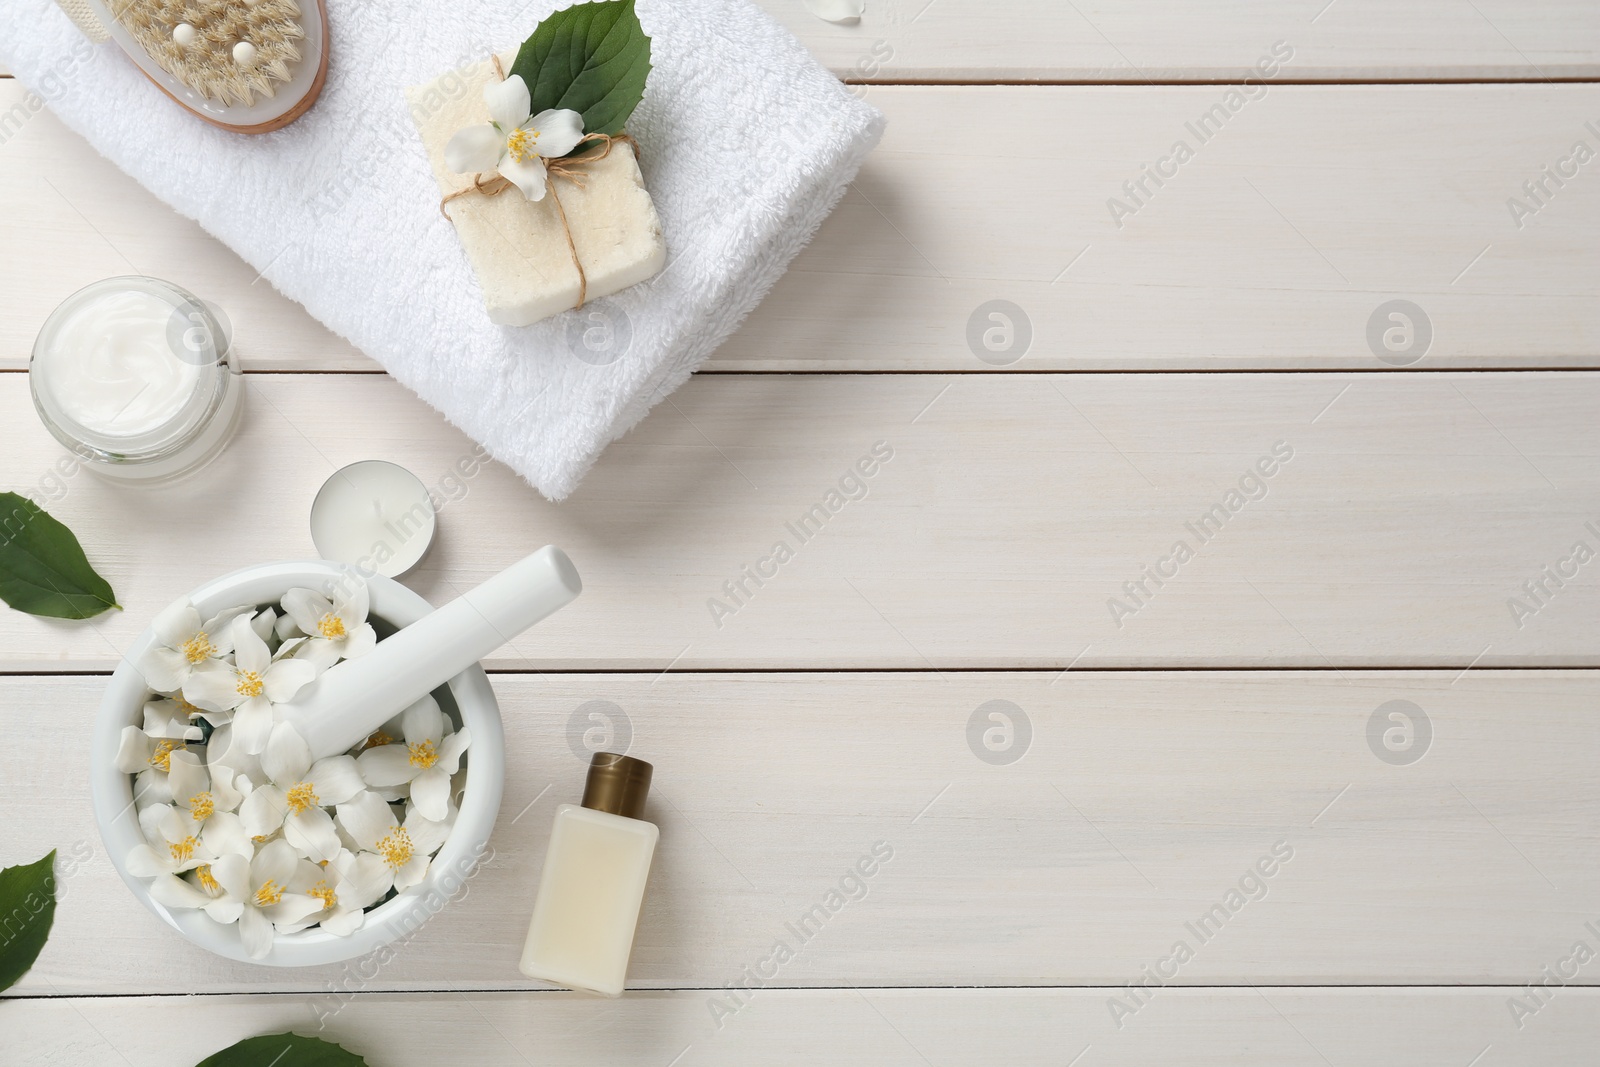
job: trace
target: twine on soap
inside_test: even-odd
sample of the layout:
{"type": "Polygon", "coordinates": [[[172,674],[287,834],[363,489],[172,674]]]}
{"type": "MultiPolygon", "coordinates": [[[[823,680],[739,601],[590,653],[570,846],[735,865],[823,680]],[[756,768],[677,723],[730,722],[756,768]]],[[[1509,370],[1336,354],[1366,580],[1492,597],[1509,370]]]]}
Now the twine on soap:
{"type": "MultiPolygon", "coordinates": [[[[571,155],[545,161],[547,176],[547,190],[556,206],[571,259],[579,278],[579,293],[574,309],[581,309],[586,302],[587,278],[577,252],[568,220],[552,179],[562,176],[582,189],[586,188],[586,180],[577,168],[605,159],[615,143],[627,143],[638,156],[637,142],[628,134],[610,135],[592,133],[584,136],[573,149],[574,154],[585,145],[599,143],[603,145],[600,151],[579,157],[571,155]]],[[[453,222],[444,207],[450,202],[474,191],[488,197],[498,195],[514,185],[511,181],[497,174],[486,180],[480,172],[474,176],[472,185],[445,195],[440,202],[441,215],[453,222]]],[[[503,82],[506,76],[498,54],[490,56],[496,73],[503,82]]]]}

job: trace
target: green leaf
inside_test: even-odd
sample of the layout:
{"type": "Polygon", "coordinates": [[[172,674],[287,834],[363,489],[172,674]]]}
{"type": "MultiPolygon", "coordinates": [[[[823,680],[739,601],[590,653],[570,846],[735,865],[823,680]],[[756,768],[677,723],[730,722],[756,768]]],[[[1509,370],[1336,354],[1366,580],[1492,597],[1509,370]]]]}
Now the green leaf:
{"type": "Polygon", "coordinates": [[[585,133],[613,135],[620,133],[642,97],[650,68],[650,38],[644,34],[634,10],[633,0],[607,0],[603,2],[581,3],[548,16],[522,45],[509,74],[522,77],[530,90],[532,115],[548,109],[571,109],[582,114],[585,133]]]}
{"type": "Polygon", "coordinates": [[[318,1038],[286,1033],[247,1038],[206,1058],[196,1067],[366,1067],[367,1060],[333,1043],[318,1038]]]}
{"type": "Polygon", "coordinates": [[[53,867],[56,851],[52,851],[33,864],[3,868],[0,872],[0,991],[9,988],[32,966],[47,940],[53,921],[56,903],[53,867]]]}
{"type": "Polygon", "coordinates": [[[13,492],[0,493],[0,598],[15,609],[32,615],[82,620],[119,606],[111,586],[90,565],[74,533],[27,499],[13,492]]]}

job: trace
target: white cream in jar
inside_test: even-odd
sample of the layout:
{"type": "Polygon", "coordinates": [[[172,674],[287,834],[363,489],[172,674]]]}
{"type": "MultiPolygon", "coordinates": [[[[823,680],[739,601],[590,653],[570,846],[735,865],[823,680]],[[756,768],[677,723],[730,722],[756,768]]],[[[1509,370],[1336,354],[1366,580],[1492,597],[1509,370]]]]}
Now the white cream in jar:
{"type": "Polygon", "coordinates": [[[36,406],[48,430],[92,468],[124,480],[163,480],[187,473],[204,464],[222,449],[238,418],[242,390],[229,353],[229,338],[217,312],[187,291],[154,278],[120,277],[98,282],[69,297],[48,319],[35,342],[29,377],[36,406]]]}

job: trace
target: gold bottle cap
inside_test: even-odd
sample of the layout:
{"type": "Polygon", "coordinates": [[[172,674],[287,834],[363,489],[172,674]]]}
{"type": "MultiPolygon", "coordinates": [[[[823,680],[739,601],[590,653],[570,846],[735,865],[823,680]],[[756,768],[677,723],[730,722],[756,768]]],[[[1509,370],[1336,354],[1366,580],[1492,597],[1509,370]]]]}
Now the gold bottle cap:
{"type": "Polygon", "coordinates": [[[644,761],[616,753],[598,752],[593,755],[587,774],[581,806],[630,818],[642,818],[646,799],[653,772],[652,764],[644,761]]]}

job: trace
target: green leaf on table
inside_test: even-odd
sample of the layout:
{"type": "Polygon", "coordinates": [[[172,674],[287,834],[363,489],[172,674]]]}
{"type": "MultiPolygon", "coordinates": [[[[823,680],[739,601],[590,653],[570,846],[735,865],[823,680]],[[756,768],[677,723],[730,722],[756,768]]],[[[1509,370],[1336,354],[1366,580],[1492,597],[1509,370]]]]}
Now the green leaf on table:
{"type": "Polygon", "coordinates": [[[508,75],[520,75],[530,89],[531,115],[550,109],[570,109],[582,114],[585,133],[613,135],[620,133],[642,97],[650,68],[650,39],[643,31],[635,12],[633,0],[605,0],[572,6],[545,18],[521,47],[508,75]]]}
{"type": "Polygon", "coordinates": [[[46,942],[53,922],[56,904],[53,866],[56,852],[52,851],[35,863],[0,869],[0,991],[9,988],[32,966],[46,942]]]}
{"type": "Polygon", "coordinates": [[[334,1043],[317,1038],[288,1033],[250,1037],[206,1058],[195,1067],[366,1067],[366,1060],[334,1043]]]}
{"type": "Polygon", "coordinates": [[[0,493],[0,598],[15,609],[33,615],[69,619],[87,619],[119,606],[110,584],[90,567],[80,544],[72,531],[27,499],[13,492],[0,493]]]}

